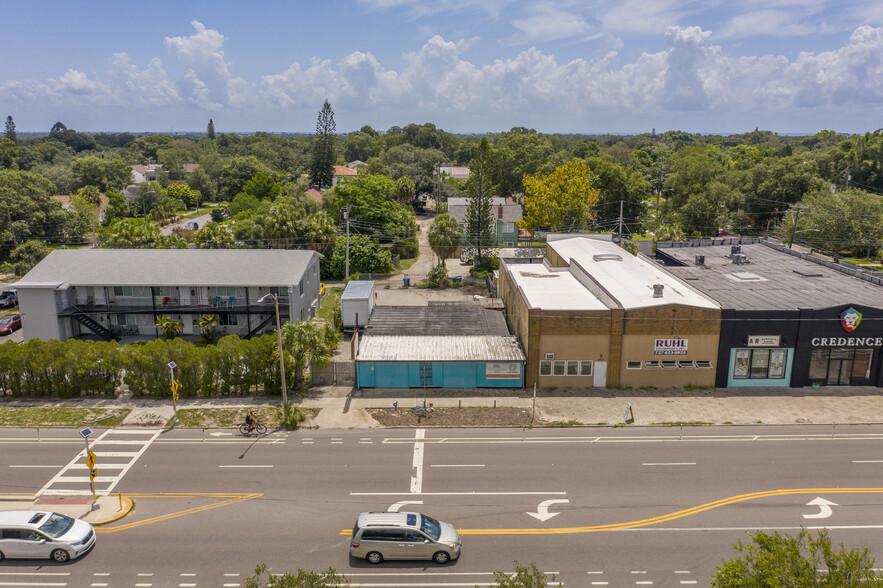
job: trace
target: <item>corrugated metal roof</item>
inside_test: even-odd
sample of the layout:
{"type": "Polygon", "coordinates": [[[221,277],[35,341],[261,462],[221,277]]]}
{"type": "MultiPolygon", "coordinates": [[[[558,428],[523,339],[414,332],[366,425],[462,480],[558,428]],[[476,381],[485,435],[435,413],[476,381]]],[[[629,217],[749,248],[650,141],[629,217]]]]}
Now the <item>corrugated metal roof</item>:
{"type": "Polygon", "coordinates": [[[489,310],[477,303],[435,305],[416,307],[394,306],[376,306],[367,325],[367,332],[372,335],[399,335],[456,336],[508,336],[510,332],[501,312],[489,310]]]}
{"type": "Polygon", "coordinates": [[[320,258],[320,254],[311,250],[221,249],[84,249],[80,250],[54,250],[21,279],[20,285],[24,286],[49,282],[66,282],[73,285],[98,286],[181,285],[192,286],[286,286],[298,283],[312,260],[320,258]]]}
{"type": "Polygon", "coordinates": [[[344,292],[341,297],[341,300],[358,299],[365,299],[369,297],[374,287],[374,281],[350,281],[347,285],[344,292]]]}
{"type": "Polygon", "coordinates": [[[525,357],[515,336],[388,336],[366,335],[360,340],[360,348],[356,361],[523,361],[525,357]]]}

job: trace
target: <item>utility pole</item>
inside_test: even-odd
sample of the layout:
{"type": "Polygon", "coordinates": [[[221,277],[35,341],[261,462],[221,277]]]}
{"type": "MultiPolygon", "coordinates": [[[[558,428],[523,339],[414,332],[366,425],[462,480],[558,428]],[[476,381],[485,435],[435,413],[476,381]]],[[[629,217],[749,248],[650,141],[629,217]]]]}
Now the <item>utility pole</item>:
{"type": "Polygon", "coordinates": [[[14,247],[17,247],[18,245],[14,230],[14,226],[11,218],[11,214],[9,210],[7,208],[7,217],[9,222],[10,230],[13,239],[14,247]]]}
{"type": "Polygon", "coordinates": [[[801,207],[797,207],[790,210],[793,214],[793,224],[791,233],[789,241],[789,249],[791,249],[793,245],[795,235],[797,231],[797,224],[801,207]]]}
{"type": "Polygon", "coordinates": [[[344,212],[344,217],[346,221],[346,242],[345,265],[345,273],[344,280],[348,279],[350,274],[349,269],[349,259],[350,237],[350,221],[349,214],[351,206],[347,206],[346,210],[344,212]]]}
{"type": "Polygon", "coordinates": [[[621,238],[622,237],[623,227],[623,213],[624,201],[620,200],[619,224],[618,234],[621,238]]]}

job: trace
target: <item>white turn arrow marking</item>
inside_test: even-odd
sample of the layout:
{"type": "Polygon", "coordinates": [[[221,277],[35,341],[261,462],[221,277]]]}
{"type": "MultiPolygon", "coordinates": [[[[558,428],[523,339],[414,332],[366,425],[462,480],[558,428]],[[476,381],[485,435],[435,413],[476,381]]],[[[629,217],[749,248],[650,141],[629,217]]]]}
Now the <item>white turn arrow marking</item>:
{"type": "Polygon", "coordinates": [[[232,433],[224,432],[214,432],[209,434],[210,435],[215,437],[226,436],[232,436],[232,433]]]}
{"type": "Polygon", "coordinates": [[[403,506],[411,504],[420,505],[424,504],[422,500],[416,501],[402,501],[395,503],[389,507],[388,512],[397,512],[403,506]]]}
{"type": "Polygon", "coordinates": [[[569,499],[552,499],[541,502],[538,506],[537,512],[527,512],[524,513],[541,521],[546,521],[559,514],[558,512],[552,513],[549,512],[549,507],[554,504],[559,504],[568,503],[569,499]]]}
{"type": "Polygon", "coordinates": [[[820,497],[818,497],[808,503],[807,506],[817,506],[821,509],[819,513],[811,514],[804,514],[803,517],[807,519],[822,519],[830,517],[832,514],[831,506],[838,506],[837,504],[820,497]]]}

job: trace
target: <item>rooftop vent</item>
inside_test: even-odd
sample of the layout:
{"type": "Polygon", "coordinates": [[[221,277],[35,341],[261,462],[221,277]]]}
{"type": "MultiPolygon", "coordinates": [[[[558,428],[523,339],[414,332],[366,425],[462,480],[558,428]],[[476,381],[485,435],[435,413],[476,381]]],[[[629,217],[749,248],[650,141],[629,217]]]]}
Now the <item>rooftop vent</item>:
{"type": "Polygon", "coordinates": [[[595,254],[593,257],[594,261],[606,261],[611,260],[618,261],[622,261],[622,257],[617,254],[608,253],[610,254],[595,254]]]}
{"type": "Polygon", "coordinates": [[[792,271],[804,277],[824,277],[823,273],[817,271],[802,269],[796,269],[792,271]]]}
{"type": "Polygon", "coordinates": [[[734,257],[738,255],[741,255],[741,245],[736,244],[738,245],[732,245],[731,248],[731,257],[734,257]]]}
{"type": "Polygon", "coordinates": [[[695,257],[695,265],[700,266],[704,266],[705,262],[705,255],[700,254],[696,254],[695,257]]]}
{"type": "Polygon", "coordinates": [[[654,298],[662,298],[663,296],[664,285],[662,284],[654,284],[653,287],[654,292],[653,295],[654,298]]]}
{"type": "Polygon", "coordinates": [[[737,253],[732,255],[732,263],[739,265],[749,264],[750,262],[749,258],[745,254],[737,253]]]}

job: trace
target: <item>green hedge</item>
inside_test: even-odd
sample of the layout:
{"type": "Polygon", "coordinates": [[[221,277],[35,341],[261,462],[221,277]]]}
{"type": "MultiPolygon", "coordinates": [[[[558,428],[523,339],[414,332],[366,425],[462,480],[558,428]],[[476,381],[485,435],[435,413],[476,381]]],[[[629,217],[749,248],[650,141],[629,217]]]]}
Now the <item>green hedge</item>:
{"type": "MultiPolygon", "coordinates": [[[[275,334],[245,340],[231,334],[212,346],[200,346],[180,339],[152,341],[144,344],[120,345],[116,342],[31,340],[23,344],[8,342],[0,345],[0,395],[19,397],[57,397],[112,396],[123,382],[135,396],[170,397],[171,374],[167,364],[172,360],[177,364],[175,376],[179,383],[179,395],[183,397],[208,396],[249,395],[259,385],[268,394],[279,394],[281,390],[275,334]]],[[[286,358],[287,380],[293,383],[294,375],[289,367],[295,363],[286,358]]]]}

